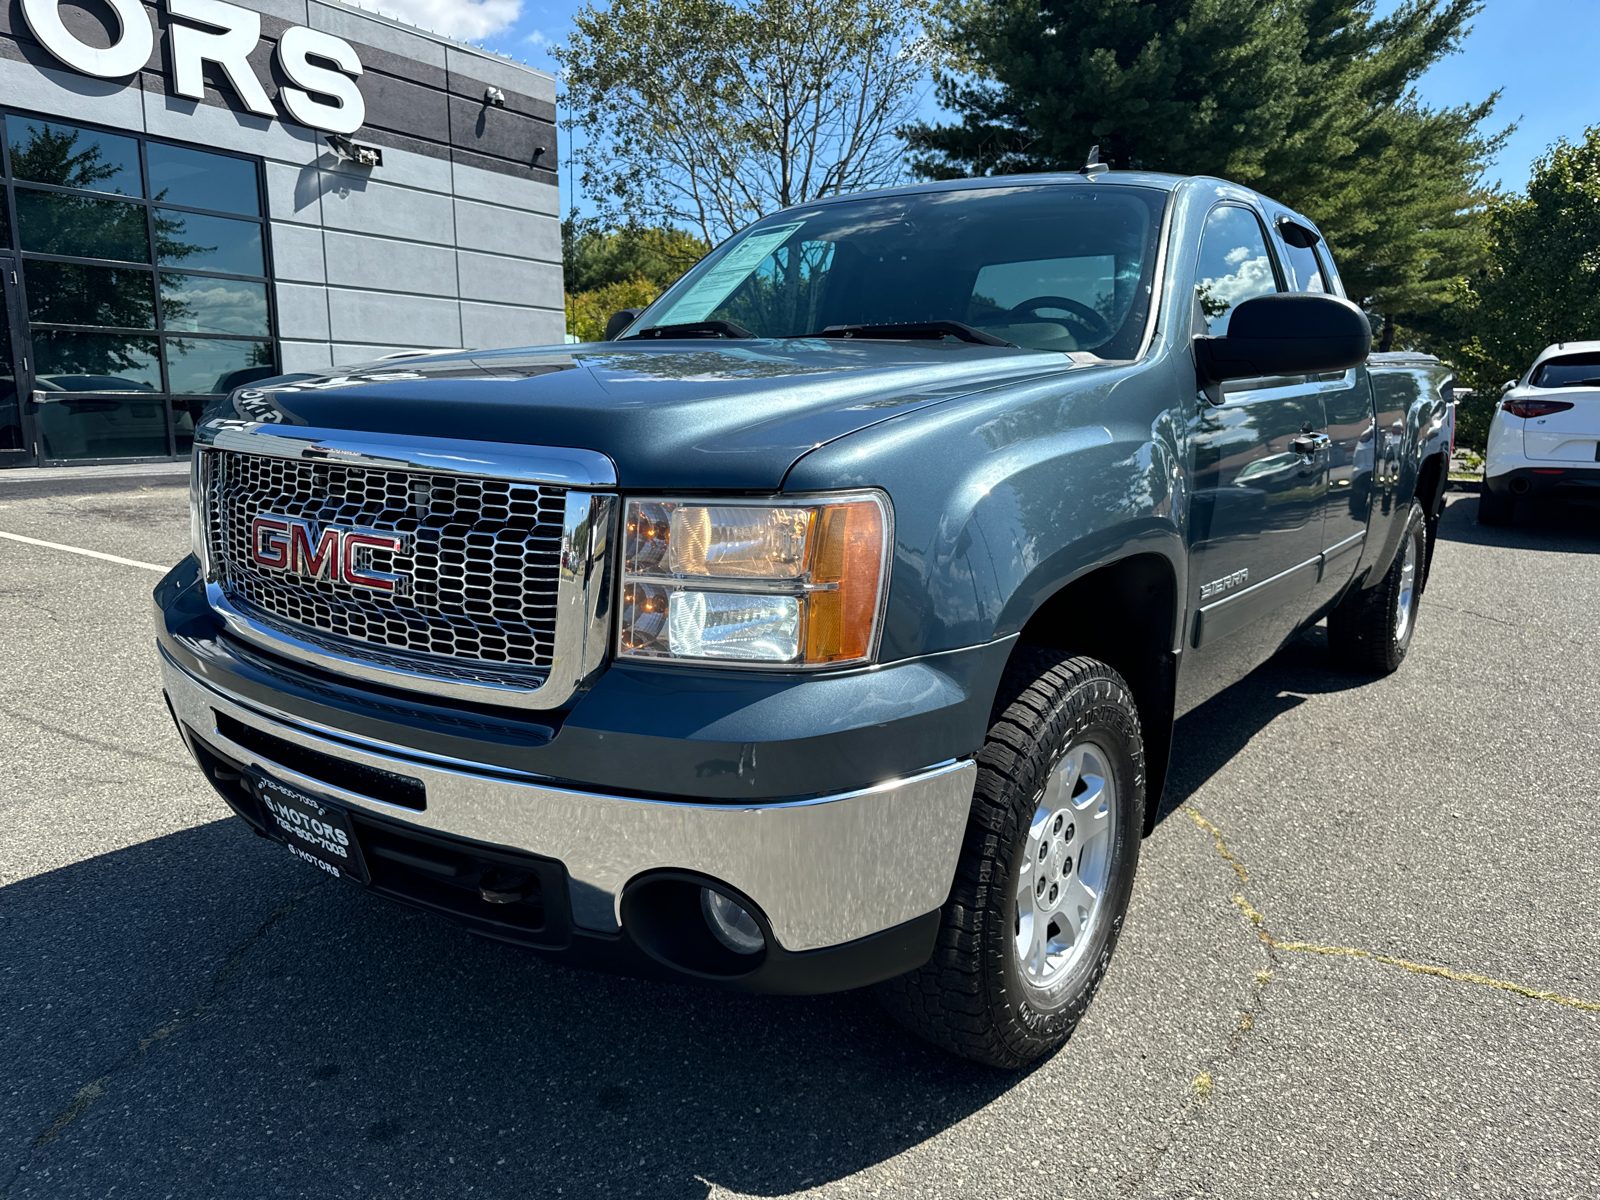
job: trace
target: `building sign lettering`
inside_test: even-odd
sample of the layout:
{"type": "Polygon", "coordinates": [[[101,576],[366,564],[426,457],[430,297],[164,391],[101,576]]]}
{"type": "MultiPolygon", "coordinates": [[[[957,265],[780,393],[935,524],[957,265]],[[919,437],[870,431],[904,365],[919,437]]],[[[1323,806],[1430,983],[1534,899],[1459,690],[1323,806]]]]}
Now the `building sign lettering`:
{"type": "MultiPolygon", "coordinates": [[[[175,94],[197,100],[204,98],[203,64],[210,62],[222,70],[246,108],[259,116],[277,116],[277,111],[247,59],[260,39],[260,14],[222,0],[165,0],[172,20],[168,35],[175,94]]],[[[354,133],[364,123],[364,100],[355,82],[363,69],[352,45],[327,33],[295,25],[284,32],[276,48],[277,63],[294,86],[281,87],[277,96],[292,119],[315,129],[342,134],[354,133]]],[[[30,30],[54,57],[81,73],[108,79],[129,77],[147,64],[154,47],[154,32],[140,0],[107,0],[120,27],[115,42],[104,50],[84,43],[61,20],[57,0],[22,0],[23,14],[30,30]]]]}

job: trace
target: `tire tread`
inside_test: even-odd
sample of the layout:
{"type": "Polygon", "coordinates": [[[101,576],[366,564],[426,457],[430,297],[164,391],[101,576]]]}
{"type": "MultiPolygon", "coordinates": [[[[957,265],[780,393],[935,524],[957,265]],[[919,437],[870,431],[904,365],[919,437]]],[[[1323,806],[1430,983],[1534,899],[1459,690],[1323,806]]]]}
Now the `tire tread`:
{"type": "Polygon", "coordinates": [[[1142,812],[1144,775],[1143,746],[1130,689],[1116,672],[1101,662],[1036,645],[1017,648],[1002,678],[990,733],[976,757],[978,771],[970,816],[933,956],[923,967],[877,986],[878,998],[897,1020],[933,1043],[959,1056],[1004,1069],[1023,1067],[1065,1040],[1087,1007],[1115,944],[1115,932],[1065,1031],[1046,1040],[1027,1036],[994,1020],[997,965],[987,961],[990,922],[1005,920],[1005,863],[1020,820],[1023,796],[1031,813],[1037,779],[1052,766],[1053,734],[1086,709],[1115,709],[1133,756],[1135,796],[1142,812]],[[1081,695],[1071,713],[1068,704],[1081,695]]]}

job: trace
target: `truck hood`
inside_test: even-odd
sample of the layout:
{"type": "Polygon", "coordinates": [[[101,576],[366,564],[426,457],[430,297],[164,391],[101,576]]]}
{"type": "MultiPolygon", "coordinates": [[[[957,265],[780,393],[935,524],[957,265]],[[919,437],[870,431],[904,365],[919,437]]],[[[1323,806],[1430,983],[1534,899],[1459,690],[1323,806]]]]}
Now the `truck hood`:
{"type": "Polygon", "coordinates": [[[708,487],[775,491],[796,459],[818,446],[903,413],[978,391],[1081,368],[1066,354],[940,342],[908,343],[789,339],[605,343],[427,356],[287,377],[238,390],[209,408],[206,417],[407,436],[445,437],[520,445],[574,447],[602,452],[616,463],[620,485],[630,489],[708,487]]]}

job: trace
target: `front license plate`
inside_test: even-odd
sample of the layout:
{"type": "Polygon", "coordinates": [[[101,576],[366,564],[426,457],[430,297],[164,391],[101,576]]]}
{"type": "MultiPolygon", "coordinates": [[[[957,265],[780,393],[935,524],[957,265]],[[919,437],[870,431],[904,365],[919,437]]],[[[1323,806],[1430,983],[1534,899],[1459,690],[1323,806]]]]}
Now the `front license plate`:
{"type": "Polygon", "coordinates": [[[250,772],[249,776],[262,809],[269,835],[287,847],[294,856],[327,872],[335,878],[348,878],[365,884],[368,879],[357,843],[345,812],[297,788],[256,772],[250,772]]]}

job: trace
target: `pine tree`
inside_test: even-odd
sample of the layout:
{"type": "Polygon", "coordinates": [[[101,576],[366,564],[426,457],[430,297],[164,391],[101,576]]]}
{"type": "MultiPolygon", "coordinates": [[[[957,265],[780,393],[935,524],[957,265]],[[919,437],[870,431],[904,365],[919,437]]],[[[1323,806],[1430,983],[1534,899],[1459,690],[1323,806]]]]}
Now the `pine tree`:
{"type": "Polygon", "coordinates": [[[1350,295],[1380,314],[1422,314],[1442,304],[1454,282],[1477,264],[1478,219],[1488,195],[1479,182],[1484,165],[1505,138],[1480,132],[1497,98],[1454,109],[1428,110],[1417,101],[1413,84],[1428,67],[1458,46],[1482,0],[1405,0],[1389,17],[1375,18],[1371,0],[952,0],[940,32],[948,45],[964,47],[964,76],[943,73],[938,82],[942,104],[961,115],[959,123],[908,129],[916,170],[933,177],[1077,169],[1094,143],[1113,166],[1216,175],[1256,188],[1311,216],[1327,237],[1350,295]]]}

